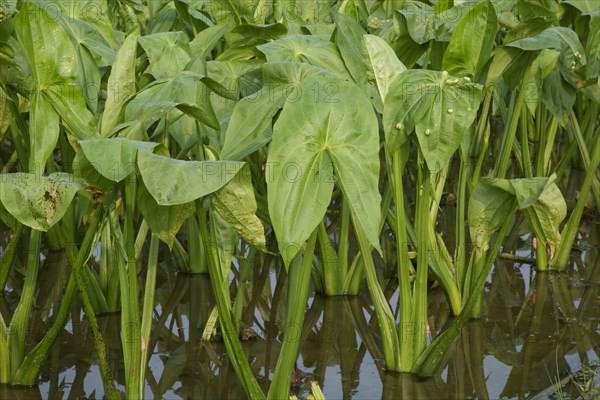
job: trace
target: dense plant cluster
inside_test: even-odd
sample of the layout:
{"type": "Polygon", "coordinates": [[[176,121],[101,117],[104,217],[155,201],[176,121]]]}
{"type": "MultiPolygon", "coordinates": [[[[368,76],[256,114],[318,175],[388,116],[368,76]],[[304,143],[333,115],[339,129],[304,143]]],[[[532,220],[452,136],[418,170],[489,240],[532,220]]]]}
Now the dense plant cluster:
{"type": "Polygon", "coordinates": [[[536,241],[536,265],[539,270],[562,270],[566,265],[587,202],[600,206],[600,183],[596,174],[600,160],[600,9],[595,0],[417,1],[379,0],[96,0],[69,2],[47,0],[7,1],[0,3],[0,135],[1,145],[0,219],[13,232],[0,263],[0,288],[6,288],[16,247],[28,245],[21,299],[12,316],[0,315],[0,383],[33,384],[51,347],[68,320],[77,293],[92,328],[107,398],[118,398],[95,314],[120,310],[127,398],[142,397],[160,251],[172,252],[181,272],[209,273],[218,308],[218,318],[229,358],[249,398],[287,398],[300,342],[287,334],[268,393],[258,384],[238,339],[243,296],[233,304],[229,288],[232,263],[265,252],[279,255],[288,273],[289,287],[285,326],[301,326],[311,285],[325,295],[352,295],[368,289],[377,316],[387,370],[435,375],[452,340],[468,320],[481,314],[482,288],[516,213],[525,215],[536,241]],[[72,269],[60,308],[53,314],[51,328],[34,348],[25,348],[27,327],[39,281],[40,251],[45,248],[65,249],[72,269]],[[443,288],[454,321],[427,345],[427,293],[433,279],[443,288]],[[568,208],[561,190],[574,166],[587,170],[575,204],[568,208]],[[450,192],[456,207],[454,233],[442,235],[437,211],[450,192]],[[381,275],[397,274],[399,294],[397,311],[383,293],[381,275]],[[93,269],[88,259],[100,247],[100,261],[93,269]]]}

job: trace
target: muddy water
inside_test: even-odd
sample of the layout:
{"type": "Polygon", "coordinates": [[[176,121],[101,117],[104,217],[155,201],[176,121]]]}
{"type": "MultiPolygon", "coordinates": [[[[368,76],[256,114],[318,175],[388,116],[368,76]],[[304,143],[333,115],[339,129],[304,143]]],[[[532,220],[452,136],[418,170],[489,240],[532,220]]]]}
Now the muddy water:
{"type": "MultiPolygon", "coordinates": [[[[578,394],[574,381],[580,380],[583,366],[597,364],[600,358],[600,260],[598,248],[598,226],[590,222],[584,225],[566,273],[536,273],[532,265],[498,259],[486,285],[484,317],[469,324],[452,347],[444,367],[437,377],[425,380],[385,371],[378,328],[368,296],[327,298],[316,294],[309,300],[304,327],[294,327],[293,332],[302,344],[293,381],[295,394],[306,399],[311,381],[318,381],[328,399],[376,399],[557,398],[555,382],[561,382],[563,393],[578,394]]],[[[147,348],[152,349],[145,391],[147,398],[183,399],[244,398],[244,393],[226,356],[224,346],[217,334],[210,343],[201,340],[205,324],[215,304],[207,276],[172,274],[168,257],[164,257],[158,281],[152,338],[147,348]]],[[[0,387],[0,399],[65,398],[102,398],[103,390],[98,368],[95,362],[92,334],[80,308],[74,308],[74,315],[50,354],[41,374],[39,386],[29,388],[0,387]]],[[[285,311],[286,279],[280,268],[268,262],[256,268],[247,286],[243,319],[245,330],[244,346],[255,374],[266,391],[272,377],[280,346],[285,311]]],[[[40,339],[49,325],[44,322],[52,314],[54,301],[60,300],[60,283],[66,273],[65,254],[54,252],[45,255],[41,290],[34,317],[34,327],[28,336],[32,345],[40,339]]],[[[99,317],[109,352],[111,366],[120,390],[124,390],[119,314],[99,317]]],[[[443,294],[434,287],[429,295],[431,340],[451,321],[443,294]]],[[[530,258],[530,234],[515,231],[507,240],[504,252],[530,258]]],[[[0,311],[7,313],[13,310],[19,292],[10,289],[0,297],[0,311]]],[[[393,289],[386,291],[392,305],[397,303],[397,293],[393,289]]],[[[393,281],[387,287],[398,287],[393,281]]]]}

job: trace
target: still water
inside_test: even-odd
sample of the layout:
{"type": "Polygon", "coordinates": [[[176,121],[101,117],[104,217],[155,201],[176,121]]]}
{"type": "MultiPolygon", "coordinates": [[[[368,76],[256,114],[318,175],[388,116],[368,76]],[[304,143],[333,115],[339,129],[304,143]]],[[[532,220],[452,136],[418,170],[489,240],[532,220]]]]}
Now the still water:
{"type": "MultiPolygon", "coordinates": [[[[304,326],[292,330],[302,343],[292,390],[301,398],[307,398],[311,381],[318,381],[327,399],[499,399],[561,398],[557,390],[572,399],[578,396],[577,384],[600,384],[593,374],[600,359],[600,260],[598,248],[598,223],[588,221],[582,225],[577,245],[565,273],[536,273],[533,265],[498,258],[485,289],[484,317],[468,324],[450,350],[443,368],[435,378],[423,380],[410,375],[385,372],[377,321],[368,296],[326,298],[315,294],[309,301],[304,326]]],[[[147,398],[180,399],[241,399],[245,395],[225,354],[225,348],[217,333],[210,342],[201,340],[205,325],[215,304],[209,279],[205,275],[174,274],[169,255],[162,256],[157,291],[153,330],[148,348],[152,350],[145,389],[147,398]]],[[[103,388],[95,358],[91,329],[78,306],[44,366],[37,386],[29,388],[0,387],[0,399],[54,399],[103,398],[103,388]]],[[[243,343],[255,374],[266,391],[273,374],[282,338],[287,282],[283,268],[268,257],[256,262],[252,278],[246,282],[243,321],[245,326],[243,343]]],[[[62,252],[47,252],[41,272],[41,286],[34,317],[34,329],[27,335],[32,345],[40,340],[47,328],[68,273],[66,257],[62,252]]],[[[125,391],[120,338],[120,315],[103,315],[98,319],[108,348],[112,372],[121,391],[125,391]]],[[[429,325],[431,341],[451,320],[443,294],[435,285],[430,292],[429,325]]],[[[503,252],[524,257],[531,257],[531,235],[517,229],[507,239],[503,252]]],[[[0,311],[7,314],[14,310],[19,292],[9,289],[0,298],[0,311]]],[[[393,306],[397,304],[397,284],[391,276],[386,294],[393,306]]],[[[234,275],[232,290],[238,285],[234,275]]]]}

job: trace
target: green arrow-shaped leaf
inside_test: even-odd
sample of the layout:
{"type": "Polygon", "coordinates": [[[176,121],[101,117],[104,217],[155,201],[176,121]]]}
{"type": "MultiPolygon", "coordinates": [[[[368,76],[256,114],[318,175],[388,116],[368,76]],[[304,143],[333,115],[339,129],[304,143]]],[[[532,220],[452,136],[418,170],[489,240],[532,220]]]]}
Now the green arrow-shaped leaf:
{"type": "Polygon", "coordinates": [[[83,185],[70,174],[60,173],[55,173],[48,176],[39,176],[35,174],[19,173],[3,174],[0,179],[0,199],[7,211],[23,224],[38,230],[47,231],[63,217],[70,205],[77,191],[84,189],[83,185]]]}

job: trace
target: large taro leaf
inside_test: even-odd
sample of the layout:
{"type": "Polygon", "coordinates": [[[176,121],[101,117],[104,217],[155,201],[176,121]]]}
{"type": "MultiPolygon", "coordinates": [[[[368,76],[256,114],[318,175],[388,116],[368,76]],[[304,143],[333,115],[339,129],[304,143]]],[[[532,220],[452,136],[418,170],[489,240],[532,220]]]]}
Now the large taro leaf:
{"type": "Polygon", "coordinates": [[[354,81],[365,93],[370,98],[373,105],[379,113],[382,111],[382,102],[381,97],[377,95],[377,89],[367,81],[367,76],[368,66],[364,61],[361,49],[363,37],[366,33],[360,24],[350,17],[342,14],[340,14],[337,19],[336,23],[337,27],[334,37],[334,41],[338,47],[345,64],[351,75],[354,81]]]}
{"type": "Polygon", "coordinates": [[[382,101],[384,102],[393,79],[406,70],[404,64],[399,60],[394,51],[383,39],[373,35],[363,35],[363,61],[367,67],[367,79],[376,84],[382,101]]]}
{"type": "Polygon", "coordinates": [[[583,14],[589,14],[600,11],[600,4],[595,0],[566,0],[562,3],[567,3],[576,8],[583,14]]]}
{"type": "Polygon", "coordinates": [[[190,50],[190,46],[186,36],[183,32],[161,32],[143,36],[139,38],[139,43],[147,53],[150,64],[146,72],[153,75],[157,79],[166,79],[171,78],[176,75],[184,69],[191,59],[190,50]]]}
{"type": "Polygon", "coordinates": [[[565,201],[555,182],[556,174],[549,177],[542,177],[518,179],[513,179],[509,181],[510,185],[510,191],[514,194],[520,209],[524,209],[527,217],[533,229],[535,235],[540,238],[543,242],[548,244],[550,249],[550,259],[552,259],[561,242],[561,235],[558,228],[566,216],[567,209],[565,201]]]}
{"type": "Polygon", "coordinates": [[[68,35],[76,49],[79,47],[85,47],[94,55],[94,59],[98,61],[100,65],[110,65],[114,59],[114,36],[112,24],[108,16],[107,2],[99,2],[96,0],[80,0],[76,2],[66,2],[58,0],[28,0],[46,11],[48,16],[58,23],[68,35]]]}
{"type": "Polygon", "coordinates": [[[11,97],[14,96],[8,86],[14,88],[14,91],[22,96],[28,96],[35,90],[34,81],[25,56],[25,51],[14,36],[10,36],[4,41],[0,40],[0,76],[4,84],[3,87],[11,97]]]}
{"type": "Polygon", "coordinates": [[[586,45],[586,54],[588,58],[586,66],[586,74],[588,79],[597,78],[600,74],[600,12],[590,17],[590,30],[586,45]]]}
{"type": "MultiPolygon", "coordinates": [[[[553,50],[544,49],[540,53],[533,61],[531,65],[532,74],[529,74],[530,79],[528,83],[523,82],[527,89],[527,93],[525,101],[528,108],[531,114],[534,115],[538,106],[544,88],[545,78],[553,72],[560,56],[560,52],[553,50]]],[[[556,94],[560,96],[563,93],[550,93],[553,98],[556,94]]],[[[551,84],[546,86],[546,91],[549,91],[549,86],[554,86],[551,84]]],[[[552,112],[553,111],[552,107],[549,107],[552,112]]],[[[551,79],[547,82],[553,82],[551,79]]],[[[548,103],[544,97],[545,103],[548,103]]]]}
{"type": "Polygon", "coordinates": [[[497,182],[506,180],[487,178],[481,178],[475,187],[469,199],[468,210],[468,221],[471,241],[474,246],[485,251],[488,249],[490,239],[493,233],[498,230],[507,217],[507,210],[511,210],[516,200],[512,193],[498,186],[497,182]]]}
{"type": "Polygon", "coordinates": [[[3,174],[0,178],[0,200],[9,213],[23,224],[37,230],[47,231],[63,217],[77,192],[84,189],[83,185],[70,174],[60,173],[55,173],[48,176],[40,176],[36,174],[16,173],[12,174],[3,174]]]}
{"type": "MultiPolygon", "coordinates": [[[[96,113],[101,81],[99,66],[107,66],[113,63],[115,55],[113,30],[108,15],[106,2],[98,2],[94,0],[83,0],[71,3],[57,0],[30,0],[44,9],[53,20],[58,23],[70,39],[77,55],[77,61],[79,65],[78,84],[85,97],[86,103],[96,113]]],[[[70,115],[84,114],[85,107],[81,101],[75,113],[70,115]]],[[[81,139],[77,133],[81,125],[70,128],[72,134],[81,139]]],[[[72,94],[65,90],[61,95],[67,95],[69,99],[74,96],[79,97],[79,93],[72,94]]],[[[88,115],[80,115],[85,118],[87,123],[92,122],[88,115]]],[[[77,121],[71,121],[68,123],[72,126],[77,121]]],[[[56,110],[62,115],[64,111],[56,110]]]]}
{"type": "Polygon", "coordinates": [[[127,36],[117,53],[108,81],[108,89],[104,112],[102,117],[101,130],[102,136],[106,137],[121,119],[121,114],[125,104],[135,95],[136,90],[135,81],[136,52],[139,35],[139,29],[136,28],[127,36]]]}
{"type": "MultiPolygon", "coordinates": [[[[303,93],[300,88],[300,83],[308,77],[320,76],[323,82],[337,77],[328,71],[303,63],[265,63],[263,67],[263,88],[255,93],[242,99],[235,106],[227,129],[221,155],[221,159],[241,160],[267,143],[271,140],[271,126],[273,117],[279,112],[288,101],[297,102],[304,95],[310,95],[310,92],[303,93]]],[[[323,100],[334,94],[335,84],[321,85],[323,100]]]]}
{"type": "Polygon", "coordinates": [[[452,75],[460,76],[469,75],[473,77],[478,78],[490,58],[496,35],[499,27],[495,10],[490,1],[487,0],[482,2],[471,10],[460,20],[455,29],[451,40],[443,58],[442,68],[447,71],[452,75]]]}
{"type": "Polygon", "coordinates": [[[541,177],[518,179],[481,178],[470,198],[468,216],[471,238],[474,245],[485,250],[487,246],[492,233],[498,229],[506,216],[506,210],[512,209],[512,204],[516,204],[520,210],[524,210],[531,224],[535,234],[543,239],[551,248],[552,256],[560,244],[559,226],[566,216],[566,204],[562,195],[555,183],[556,175],[549,177],[541,177]]]}
{"type": "Polygon", "coordinates": [[[93,136],[95,129],[95,122],[91,113],[85,106],[85,102],[77,84],[78,69],[76,53],[70,40],[59,24],[48,13],[44,8],[32,2],[25,2],[13,21],[16,35],[22,46],[35,81],[35,89],[31,96],[32,106],[30,141],[31,158],[30,169],[43,167],[56,144],[59,130],[57,114],[62,118],[70,133],[79,138],[93,136]]]}
{"type": "Polygon", "coordinates": [[[205,29],[198,33],[194,39],[189,43],[191,52],[195,57],[199,57],[204,60],[221,39],[227,30],[227,26],[223,25],[216,25],[205,29]]]}
{"type": "Polygon", "coordinates": [[[13,121],[14,117],[10,109],[10,103],[13,100],[6,94],[2,88],[0,88],[0,139],[4,134],[13,121]]]}
{"type": "Polygon", "coordinates": [[[87,159],[102,176],[114,182],[120,182],[135,172],[136,159],[138,150],[143,149],[151,152],[159,143],[137,141],[121,138],[111,138],[109,139],[88,140],[80,141],[79,143],[87,159]]]}
{"type": "Polygon", "coordinates": [[[526,70],[525,66],[532,62],[534,58],[532,55],[514,48],[506,47],[497,47],[492,53],[492,61],[487,76],[486,85],[491,87],[497,83],[502,77],[506,81],[504,82],[508,87],[513,88],[515,84],[520,83],[526,70]]]}
{"type": "Polygon", "coordinates": [[[396,16],[407,30],[413,40],[418,44],[424,44],[432,40],[446,42],[450,41],[453,29],[462,16],[466,14],[472,3],[467,1],[449,9],[436,14],[436,10],[431,6],[419,1],[406,1],[403,8],[396,11],[396,16]]]}
{"type": "Polygon", "coordinates": [[[59,124],[59,117],[49,101],[45,97],[42,92],[34,92],[31,98],[30,122],[29,133],[31,155],[29,161],[29,167],[30,171],[42,171],[44,168],[57,143],[60,131],[59,124]]]}
{"type": "Polygon", "coordinates": [[[324,36],[290,35],[268,43],[256,47],[265,54],[268,62],[304,62],[330,71],[343,76],[347,78],[351,78],[338,49],[334,43],[330,42],[328,37],[324,36]]]}
{"type": "Polygon", "coordinates": [[[23,46],[31,71],[40,90],[51,84],[62,84],[75,81],[77,74],[77,58],[70,40],[59,24],[51,16],[46,9],[33,2],[25,2],[13,21],[17,37],[23,46]]]}
{"type": "Polygon", "coordinates": [[[341,3],[337,13],[347,15],[351,17],[357,21],[364,21],[368,20],[369,16],[369,11],[366,0],[346,0],[341,3]]]}
{"type": "Polygon", "coordinates": [[[184,222],[195,213],[196,207],[194,202],[171,206],[162,206],[157,203],[144,185],[140,185],[138,191],[138,204],[140,211],[152,232],[161,240],[167,244],[170,250],[173,247],[176,235],[184,222]]]}
{"type": "Polygon", "coordinates": [[[77,151],[72,162],[73,173],[77,179],[92,187],[98,188],[103,194],[104,200],[108,200],[107,205],[112,199],[112,195],[115,195],[114,190],[115,186],[113,181],[107,179],[99,173],[97,169],[85,156],[84,151],[77,151]]]}
{"type": "Polygon", "coordinates": [[[561,51],[561,63],[564,70],[575,70],[586,64],[586,58],[584,49],[577,35],[572,29],[564,27],[552,27],[545,30],[536,36],[517,40],[507,44],[506,46],[520,49],[526,51],[539,51],[545,49],[549,49],[561,51]]]}
{"type": "Polygon", "coordinates": [[[78,78],[78,84],[80,88],[83,88],[82,93],[84,95],[87,106],[96,116],[98,108],[98,101],[101,83],[101,72],[89,49],[84,46],[79,46],[77,49],[78,60],[80,67],[78,78]]]}
{"type": "Polygon", "coordinates": [[[258,90],[262,84],[261,77],[261,68],[262,62],[248,61],[209,61],[207,65],[208,76],[224,87],[230,95],[230,98],[237,99],[250,95],[258,90]]]}
{"type": "Polygon", "coordinates": [[[77,139],[88,139],[98,137],[96,122],[92,113],[88,110],[85,98],[79,88],[77,81],[72,83],[58,86],[54,85],[47,88],[43,93],[49,100],[52,104],[55,110],[60,116],[62,122],[68,133],[77,139]]]}
{"type": "Polygon", "coordinates": [[[192,4],[197,3],[201,4],[206,2],[206,7],[214,17],[219,24],[226,24],[230,29],[244,22],[244,20],[253,22],[254,18],[254,11],[257,10],[257,0],[224,0],[219,2],[201,1],[189,2],[192,4]]]}
{"type": "Polygon", "coordinates": [[[481,87],[470,82],[468,78],[458,78],[449,76],[447,72],[441,72],[425,70],[407,70],[399,75],[392,83],[385,101],[383,120],[386,137],[386,144],[391,151],[397,149],[408,139],[408,135],[415,129],[420,148],[430,171],[435,172],[440,170],[448,163],[475,119],[481,100],[481,87]]]}
{"type": "Polygon", "coordinates": [[[287,30],[286,25],[279,23],[265,25],[247,24],[238,25],[225,35],[225,37],[230,47],[253,45],[262,44],[274,40],[287,34],[287,30]]]}
{"type": "Polygon", "coordinates": [[[235,249],[239,241],[238,233],[222,215],[213,209],[211,211],[212,217],[212,221],[214,228],[213,232],[222,273],[223,275],[223,279],[226,280],[229,274],[232,260],[235,249]]]}
{"type": "Polygon", "coordinates": [[[177,17],[177,9],[174,2],[156,1],[148,2],[149,18],[147,19],[146,34],[149,35],[157,33],[168,32],[172,29],[177,17]]]}
{"type": "MultiPolygon", "coordinates": [[[[83,24],[87,25],[103,38],[104,42],[109,46],[114,46],[114,33],[112,24],[109,17],[107,2],[94,0],[79,0],[75,2],[66,2],[58,0],[29,0],[36,3],[42,8],[48,11],[48,15],[63,25],[70,24],[83,24]]],[[[85,38],[87,40],[98,40],[88,32],[85,38]]]]}
{"type": "Polygon", "coordinates": [[[216,191],[225,185],[235,177],[244,164],[243,162],[223,161],[191,161],[177,160],[167,157],[160,156],[141,149],[138,153],[138,167],[144,183],[149,192],[159,205],[177,205],[191,202],[216,191]]]}
{"type": "Polygon", "coordinates": [[[515,196],[519,209],[525,209],[531,207],[540,197],[552,183],[556,180],[556,176],[554,175],[550,177],[521,178],[519,179],[512,179],[508,181],[510,188],[505,189],[512,192],[515,196]]]}
{"type": "Polygon", "coordinates": [[[280,3],[277,8],[281,8],[283,13],[282,18],[289,21],[297,18],[301,21],[306,22],[322,23],[329,24],[333,22],[335,7],[332,7],[333,0],[287,0],[286,1],[276,2],[274,3],[280,3]]]}
{"type": "Polygon", "coordinates": [[[407,140],[419,121],[431,107],[436,99],[432,96],[425,95],[434,91],[439,85],[432,76],[434,72],[423,70],[409,70],[400,74],[393,80],[389,86],[387,95],[384,102],[383,124],[385,135],[386,146],[391,153],[401,147],[407,140]]]}
{"type": "Polygon", "coordinates": [[[439,22],[432,6],[416,1],[409,1],[402,10],[397,10],[397,16],[404,19],[407,28],[411,38],[418,44],[423,44],[435,39],[438,34],[438,26],[439,22]]]}
{"type": "Polygon", "coordinates": [[[531,208],[531,212],[527,215],[533,227],[535,234],[543,240],[543,242],[548,244],[550,249],[550,259],[554,258],[554,256],[560,245],[561,241],[560,225],[566,217],[567,211],[566,203],[562,194],[558,187],[555,183],[550,183],[545,189],[531,208]]]}
{"type": "Polygon", "coordinates": [[[428,47],[427,43],[421,44],[418,43],[413,40],[410,34],[406,18],[398,10],[394,14],[394,18],[395,34],[394,39],[389,38],[388,41],[401,61],[409,68],[413,67],[421,58],[427,49],[428,47]]]}
{"type": "Polygon", "coordinates": [[[230,181],[222,188],[211,195],[211,202],[214,210],[238,232],[248,243],[266,251],[266,244],[263,224],[256,215],[257,205],[252,184],[250,169],[246,164],[240,171],[235,178],[230,181]]]}
{"type": "Polygon", "coordinates": [[[124,120],[136,124],[141,120],[140,116],[147,115],[146,121],[153,122],[151,116],[156,115],[162,118],[164,112],[168,112],[175,108],[179,108],[170,115],[171,121],[180,118],[183,112],[195,118],[199,121],[215,129],[221,128],[210,101],[209,88],[201,81],[204,77],[198,74],[186,71],[178,74],[170,79],[156,81],[146,87],[141,91],[126,105],[125,110],[124,120]]]}
{"type": "MultiPolygon", "coordinates": [[[[373,109],[368,99],[357,86],[350,82],[337,79],[337,93],[328,101],[316,101],[312,95],[304,95],[295,103],[287,102],[274,127],[273,138],[268,157],[267,172],[269,212],[284,260],[287,266],[323,218],[331,198],[334,181],[337,182],[350,206],[351,212],[373,246],[379,250],[378,227],[380,219],[380,197],[378,189],[379,163],[378,123],[373,109]]],[[[309,88],[325,84],[320,78],[310,78],[304,80],[299,87],[303,93],[310,93],[309,88]]]]}

